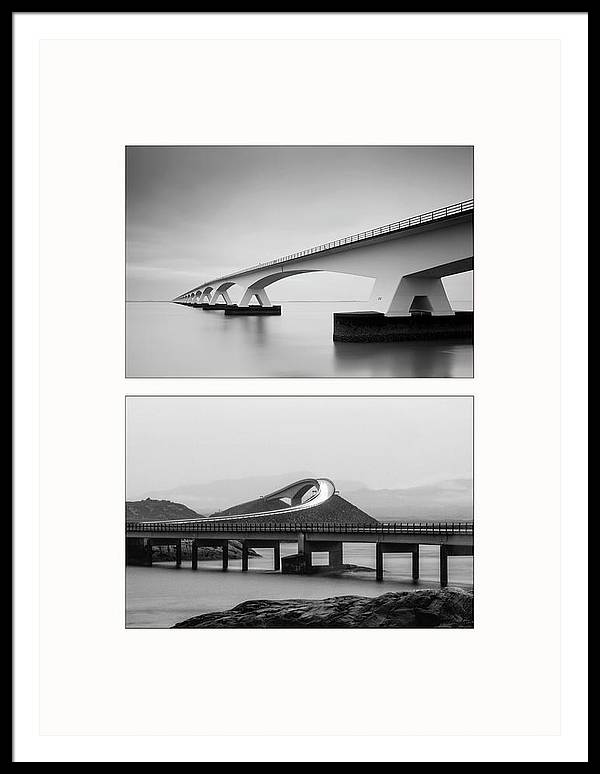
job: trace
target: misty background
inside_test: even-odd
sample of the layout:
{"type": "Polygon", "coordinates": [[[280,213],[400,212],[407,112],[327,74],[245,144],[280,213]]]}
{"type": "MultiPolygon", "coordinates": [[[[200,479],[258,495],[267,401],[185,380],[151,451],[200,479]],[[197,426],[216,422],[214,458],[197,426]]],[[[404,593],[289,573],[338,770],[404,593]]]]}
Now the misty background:
{"type": "MultiPolygon", "coordinates": [[[[128,301],[168,301],[201,282],[267,260],[471,198],[473,194],[473,149],[469,146],[227,146],[143,147],[131,146],[126,149],[126,269],[128,301]]],[[[373,279],[326,273],[294,276],[272,287],[273,303],[290,300],[359,301],[368,299],[373,279]]],[[[443,279],[451,302],[467,309],[472,302],[472,272],[443,279]]]]}
{"type": "Polygon", "coordinates": [[[164,499],[181,503],[204,515],[255,498],[300,478],[322,476],[331,478],[342,496],[380,520],[410,519],[472,519],[472,399],[468,397],[399,397],[355,398],[337,397],[298,398],[276,397],[145,397],[127,398],[127,500],[164,499]]]}

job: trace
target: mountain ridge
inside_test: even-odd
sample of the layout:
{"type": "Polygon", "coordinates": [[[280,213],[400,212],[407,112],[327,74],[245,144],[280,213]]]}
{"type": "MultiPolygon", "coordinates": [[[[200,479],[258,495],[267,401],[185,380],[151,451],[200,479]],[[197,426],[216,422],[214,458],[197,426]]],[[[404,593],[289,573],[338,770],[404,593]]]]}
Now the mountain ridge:
{"type": "MultiPolygon", "coordinates": [[[[473,520],[473,483],[471,478],[455,478],[407,487],[376,489],[369,488],[361,482],[339,479],[334,481],[337,491],[351,503],[380,521],[438,520],[473,520]]],[[[289,474],[278,474],[270,476],[214,481],[207,484],[190,484],[166,490],[155,490],[145,493],[153,500],[165,500],[175,501],[190,509],[194,515],[179,518],[190,518],[202,514],[212,514],[229,509],[236,504],[253,500],[293,481],[316,476],[313,472],[302,471],[289,474]]]]}

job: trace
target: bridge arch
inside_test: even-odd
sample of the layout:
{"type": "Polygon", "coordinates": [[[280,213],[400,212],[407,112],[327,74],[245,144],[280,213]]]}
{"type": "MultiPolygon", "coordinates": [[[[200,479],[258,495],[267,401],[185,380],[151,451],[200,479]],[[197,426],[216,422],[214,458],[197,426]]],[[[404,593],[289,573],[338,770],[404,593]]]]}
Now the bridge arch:
{"type": "Polygon", "coordinates": [[[219,298],[222,298],[225,304],[232,305],[231,299],[227,291],[236,283],[232,281],[227,281],[219,284],[216,288],[214,292],[210,301],[211,304],[215,304],[219,302],[219,298]]]}
{"type": "Polygon", "coordinates": [[[324,273],[331,274],[359,276],[374,279],[367,274],[349,271],[338,271],[328,268],[317,268],[313,269],[307,269],[271,271],[253,282],[247,286],[239,303],[240,306],[248,306],[254,297],[260,306],[267,306],[271,303],[265,289],[275,283],[287,278],[303,274],[324,273]]]}
{"type": "Polygon", "coordinates": [[[199,299],[199,303],[210,303],[212,293],[214,288],[212,286],[208,286],[201,290],[199,299]]]}

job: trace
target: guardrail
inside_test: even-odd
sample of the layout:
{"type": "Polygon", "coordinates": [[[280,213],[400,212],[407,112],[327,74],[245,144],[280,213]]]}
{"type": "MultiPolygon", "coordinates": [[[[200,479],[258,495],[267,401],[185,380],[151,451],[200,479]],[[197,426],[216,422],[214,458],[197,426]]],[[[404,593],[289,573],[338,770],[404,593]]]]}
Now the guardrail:
{"type": "Polygon", "coordinates": [[[197,289],[206,285],[224,280],[239,274],[275,265],[345,245],[366,240],[375,237],[440,220],[474,210],[474,199],[469,199],[458,203],[399,221],[355,234],[341,239],[335,240],[297,252],[266,262],[262,262],[241,270],[209,281],[175,299],[180,300],[194,293],[197,289]]]}
{"type": "Polygon", "coordinates": [[[201,522],[182,524],[165,522],[147,523],[126,522],[126,531],[144,533],[150,532],[237,533],[241,532],[254,533],[328,533],[371,534],[412,534],[416,535],[439,534],[445,535],[460,534],[473,534],[474,528],[473,522],[441,522],[383,523],[371,525],[320,523],[309,524],[303,523],[267,523],[261,524],[238,522],[212,522],[207,520],[201,522]]]}

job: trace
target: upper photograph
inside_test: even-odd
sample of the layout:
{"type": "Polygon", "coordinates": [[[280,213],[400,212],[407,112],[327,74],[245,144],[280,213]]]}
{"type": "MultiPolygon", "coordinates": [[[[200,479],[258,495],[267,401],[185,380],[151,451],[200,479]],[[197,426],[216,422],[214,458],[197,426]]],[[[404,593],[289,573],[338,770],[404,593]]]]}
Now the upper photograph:
{"type": "Polygon", "coordinates": [[[128,146],[125,151],[126,221],[126,377],[463,377],[473,377],[473,146],[128,146]]]}

